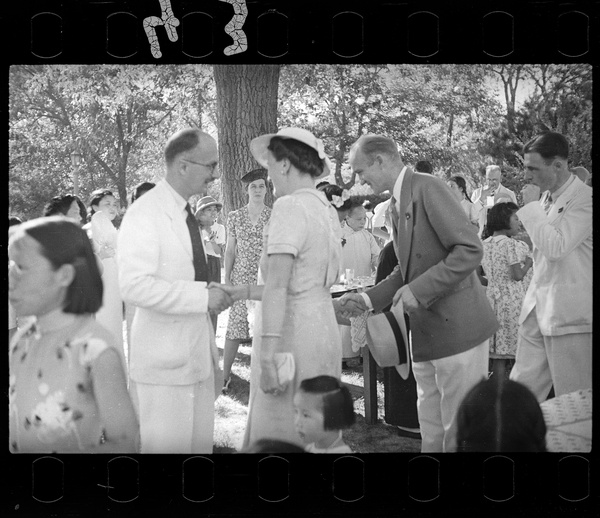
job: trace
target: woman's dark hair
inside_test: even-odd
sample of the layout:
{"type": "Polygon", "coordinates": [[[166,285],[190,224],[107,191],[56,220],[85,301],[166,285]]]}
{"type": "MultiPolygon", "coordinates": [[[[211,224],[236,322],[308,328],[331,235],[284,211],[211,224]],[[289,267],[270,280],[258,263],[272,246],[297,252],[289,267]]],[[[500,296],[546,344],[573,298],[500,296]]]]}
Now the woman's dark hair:
{"type": "Polygon", "coordinates": [[[540,406],[532,392],[525,386],[515,381],[505,380],[503,376],[492,376],[492,378],[483,380],[470,390],[460,405],[457,416],[457,451],[462,452],[546,452],[545,440],[546,426],[540,406]]]}
{"type": "Polygon", "coordinates": [[[19,217],[15,216],[9,216],[9,228],[13,226],[19,225],[23,223],[21,219],[19,217]]]}
{"type": "Polygon", "coordinates": [[[66,194],[53,197],[44,207],[43,216],[66,215],[74,201],[76,202],[79,208],[80,218],[83,223],[86,219],[86,208],[85,206],[78,196],[71,194],[66,194]]]}
{"type": "Polygon", "coordinates": [[[105,188],[101,188],[96,190],[92,192],[90,196],[88,206],[89,204],[89,215],[88,220],[96,212],[93,207],[93,205],[98,205],[100,201],[104,198],[108,196],[115,196],[111,190],[105,188]]]}
{"type": "Polygon", "coordinates": [[[469,202],[471,202],[471,200],[467,192],[467,187],[466,182],[464,178],[460,176],[453,176],[449,178],[450,179],[448,180],[454,182],[459,188],[469,202]]]}
{"type": "Polygon", "coordinates": [[[276,439],[266,438],[261,438],[250,444],[247,448],[243,450],[243,453],[263,453],[267,454],[290,453],[305,453],[304,448],[292,443],[276,439]]]}
{"type": "MultiPolygon", "coordinates": [[[[329,202],[333,202],[333,196],[341,197],[343,192],[343,188],[338,185],[334,184],[330,184],[321,188],[321,190],[325,195],[329,202]]],[[[352,200],[353,199],[349,198],[344,201],[342,205],[338,206],[334,205],[334,208],[338,211],[348,211],[352,204],[352,200]]]]}
{"type": "Polygon", "coordinates": [[[144,181],[135,186],[132,193],[131,198],[131,203],[135,202],[139,197],[155,187],[155,183],[151,182],[144,181]]]}
{"type": "Polygon", "coordinates": [[[324,168],[324,160],[319,157],[317,151],[311,147],[295,139],[275,136],[271,138],[268,148],[278,162],[286,157],[299,170],[315,178],[317,178],[323,174],[324,168]]]}
{"type": "Polygon", "coordinates": [[[102,304],[103,288],[101,276],[91,242],[83,229],[71,220],[62,216],[51,216],[32,220],[19,227],[15,236],[22,231],[38,242],[41,248],[41,253],[52,265],[56,269],[65,264],[73,264],[75,272],[73,280],[67,291],[63,309],[65,313],[81,314],[96,313],[102,304]]]}
{"type": "Polygon", "coordinates": [[[322,410],[324,418],[324,430],[339,430],[351,427],[355,421],[355,417],[352,397],[347,387],[340,381],[334,377],[325,375],[321,375],[313,378],[303,380],[300,384],[299,390],[312,394],[317,394],[322,396],[322,410]]]}
{"type": "Polygon", "coordinates": [[[489,210],[487,216],[487,221],[482,236],[482,240],[493,235],[497,231],[510,229],[510,219],[513,214],[519,210],[519,208],[514,202],[500,202],[492,206],[489,210]]]}

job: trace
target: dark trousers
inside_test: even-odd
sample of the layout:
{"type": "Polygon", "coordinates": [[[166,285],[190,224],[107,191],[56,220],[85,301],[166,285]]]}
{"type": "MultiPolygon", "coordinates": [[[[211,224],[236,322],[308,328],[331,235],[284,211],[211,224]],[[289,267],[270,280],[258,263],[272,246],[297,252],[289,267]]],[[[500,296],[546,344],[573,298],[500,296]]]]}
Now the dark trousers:
{"type": "MultiPolygon", "coordinates": [[[[419,428],[417,410],[417,392],[415,379],[411,369],[408,380],[403,380],[394,367],[383,368],[384,376],[384,410],[386,423],[409,428],[419,428]]],[[[389,275],[398,263],[392,242],[386,244],[380,253],[375,282],[379,283],[389,275]]],[[[383,311],[389,311],[390,305],[383,311]]],[[[407,325],[408,331],[408,318],[407,325]]]]}

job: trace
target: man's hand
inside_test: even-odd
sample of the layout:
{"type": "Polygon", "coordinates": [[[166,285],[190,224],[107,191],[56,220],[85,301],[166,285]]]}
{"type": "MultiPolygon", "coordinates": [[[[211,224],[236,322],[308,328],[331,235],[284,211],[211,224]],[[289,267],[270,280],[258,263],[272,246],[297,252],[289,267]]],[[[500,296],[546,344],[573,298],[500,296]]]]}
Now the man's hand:
{"type": "Polygon", "coordinates": [[[394,306],[401,300],[402,300],[404,312],[409,314],[415,310],[419,308],[419,303],[412,292],[408,285],[404,285],[398,290],[394,296],[393,301],[394,306]]]}
{"type": "Polygon", "coordinates": [[[362,296],[356,293],[348,293],[339,298],[341,309],[341,316],[347,319],[351,317],[356,317],[360,315],[364,312],[368,310],[368,308],[362,296]]]}
{"type": "Polygon", "coordinates": [[[540,188],[533,184],[526,184],[521,191],[523,203],[525,205],[529,203],[534,201],[538,201],[540,197],[540,188]]]}
{"type": "Polygon", "coordinates": [[[208,308],[209,312],[214,313],[219,313],[223,311],[229,307],[233,302],[231,296],[226,293],[222,290],[216,287],[213,287],[208,289],[208,308]]]}

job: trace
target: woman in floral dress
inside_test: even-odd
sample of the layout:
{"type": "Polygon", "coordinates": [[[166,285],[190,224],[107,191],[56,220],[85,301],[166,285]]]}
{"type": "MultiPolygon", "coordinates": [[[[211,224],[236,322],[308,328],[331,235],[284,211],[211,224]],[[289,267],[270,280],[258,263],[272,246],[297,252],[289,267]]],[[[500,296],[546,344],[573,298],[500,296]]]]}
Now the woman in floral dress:
{"type": "MultiPolygon", "coordinates": [[[[263,231],[271,216],[271,209],[263,203],[267,192],[267,171],[261,168],[249,172],[242,176],[241,180],[245,183],[249,198],[248,204],[238,210],[230,212],[227,218],[227,241],[225,253],[225,274],[224,283],[230,285],[249,285],[256,284],[259,263],[263,247],[263,231]]],[[[251,340],[248,319],[248,308],[246,300],[238,300],[230,307],[225,340],[223,358],[224,387],[223,394],[228,391],[232,382],[231,371],[240,343],[251,340]]]]}
{"type": "Polygon", "coordinates": [[[32,317],[22,324],[9,346],[10,375],[9,380],[9,450],[14,453],[138,453],[138,426],[133,406],[128,393],[123,362],[112,334],[98,323],[94,316],[102,301],[103,285],[91,244],[85,233],[77,224],[65,217],[50,216],[22,224],[9,240],[9,299],[19,317],[32,317]]]}
{"type": "Polygon", "coordinates": [[[498,373],[501,368],[508,375],[508,363],[514,360],[517,346],[518,328],[518,321],[522,303],[532,275],[532,260],[528,246],[522,241],[512,238],[520,232],[520,223],[516,214],[518,206],[510,201],[494,204],[488,214],[485,238],[483,242],[484,252],[482,267],[488,282],[486,291],[489,300],[496,313],[500,328],[490,340],[490,358],[492,362],[492,372],[498,373]]]}

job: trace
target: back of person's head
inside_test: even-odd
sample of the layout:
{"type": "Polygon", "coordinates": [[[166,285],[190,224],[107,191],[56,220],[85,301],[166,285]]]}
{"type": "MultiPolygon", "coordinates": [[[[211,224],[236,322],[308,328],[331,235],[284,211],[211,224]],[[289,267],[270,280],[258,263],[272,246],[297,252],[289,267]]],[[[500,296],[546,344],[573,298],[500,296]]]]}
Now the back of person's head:
{"type": "Polygon", "coordinates": [[[533,393],[525,386],[515,381],[505,380],[503,376],[492,376],[492,378],[483,380],[470,390],[460,405],[457,416],[457,451],[462,452],[546,452],[545,438],[546,427],[541,409],[533,393]]]}
{"type": "Polygon", "coordinates": [[[569,145],[567,139],[560,133],[548,131],[540,134],[534,137],[525,144],[523,148],[523,154],[532,153],[538,153],[547,163],[555,158],[568,159],[569,151],[569,145]]]}
{"type": "Polygon", "coordinates": [[[467,187],[466,180],[461,176],[456,175],[451,177],[450,176],[449,181],[453,182],[458,186],[460,190],[468,201],[472,201],[471,200],[467,192],[467,187]]]}
{"type": "Polygon", "coordinates": [[[63,195],[54,196],[44,207],[43,216],[64,215],[67,214],[73,202],[78,200],[75,196],[71,194],[67,194],[63,195]]]}
{"type": "Polygon", "coordinates": [[[276,439],[266,438],[261,438],[252,443],[241,452],[244,453],[264,453],[268,454],[293,453],[303,453],[305,452],[304,448],[292,443],[276,439]]]}
{"type": "Polygon", "coordinates": [[[340,186],[336,184],[328,184],[321,189],[330,203],[333,205],[336,210],[341,211],[348,211],[352,203],[352,200],[347,190],[345,190],[340,186]]]}
{"type": "Polygon", "coordinates": [[[42,255],[57,269],[66,264],[71,264],[74,268],[74,277],[67,290],[63,308],[63,312],[76,314],[95,313],[102,306],[103,284],[91,243],[85,231],[71,220],[63,216],[51,216],[31,220],[19,226],[11,238],[11,242],[18,246],[17,241],[25,234],[35,240],[39,244],[42,255]]]}
{"type": "Polygon", "coordinates": [[[320,395],[322,400],[322,411],[324,418],[323,425],[325,430],[339,430],[351,427],[355,421],[355,417],[352,397],[346,385],[336,378],[328,375],[322,375],[313,378],[305,379],[300,383],[299,390],[309,394],[320,395]]]}
{"type": "Polygon", "coordinates": [[[368,160],[369,165],[373,163],[377,155],[381,155],[389,157],[394,162],[401,160],[397,145],[393,139],[384,136],[372,134],[367,134],[360,137],[353,145],[350,151],[350,156],[353,156],[359,149],[368,160]]]}
{"type": "Polygon", "coordinates": [[[324,169],[324,163],[316,149],[300,141],[293,138],[285,138],[275,135],[271,139],[267,147],[277,161],[288,159],[298,170],[315,178],[322,176],[324,169]]]}
{"type": "Polygon", "coordinates": [[[150,190],[155,187],[155,183],[151,182],[144,181],[135,186],[132,193],[131,198],[131,203],[135,202],[138,198],[150,190]]]}
{"type": "Polygon", "coordinates": [[[415,168],[416,171],[422,173],[432,174],[433,172],[433,168],[430,162],[426,160],[421,160],[416,163],[415,168]]]}
{"type": "Polygon", "coordinates": [[[497,231],[506,230],[510,229],[510,219],[513,214],[519,210],[518,206],[511,201],[503,202],[497,203],[490,208],[487,215],[487,219],[485,229],[488,237],[492,235],[497,231]]]}

